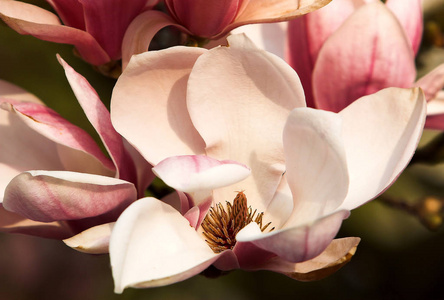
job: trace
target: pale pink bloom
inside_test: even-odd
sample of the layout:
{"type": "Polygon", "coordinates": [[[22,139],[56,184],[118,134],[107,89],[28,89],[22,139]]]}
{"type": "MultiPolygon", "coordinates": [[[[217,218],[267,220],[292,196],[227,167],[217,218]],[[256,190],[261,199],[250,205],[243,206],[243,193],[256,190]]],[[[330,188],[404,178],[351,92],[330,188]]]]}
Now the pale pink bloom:
{"type": "Polygon", "coordinates": [[[119,60],[122,55],[122,42],[124,34],[132,20],[141,13],[152,8],[159,0],[46,0],[58,14],[56,15],[35,5],[13,0],[0,0],[0,18],[12,28],[21,34],[31,35],[43,40],[59,43],[71,44],[75,46],[80,56],[86,61],[94,65],[101,65],[113,60],[119,60]]]}
{"type": "Polygon", "coordinates": [[[226,35],[235,28],[246,24],[278,22],[293,19],[325,6],[330,0],[282,0],[278,1],[274,0],[166,0],[165,3],[169,13],[168,15],[159,11],[147,11],[139,15],[129,27],[124,39],[123,60],[123,66],[125,67],[129,60],[132,54],[146,52],[152,39],[157,32],[164,27],[172,25],[189,35],[199,38],[216,40],[226,35]]]}
{"type": "Polygon", "coordinates": [[[418,50],[422,33],[422,0],[389,0],[384,4],[378,0],[335,0],[324,8],[292,21],[279,27],[266,24],[239,28],[238,31],[244,31],[266,49],[284,57],[300,76],[306,94],[308,106],[338,112],[357,99],[387,87],[400,87],[407,88],[419,85],[424,91],[428,104],[428,115],[426,127],[431,128],[444,129],[444,104],[444,94],[441,90],[444,86],[444,63],[416,82],[415,56],[418,50]]]}
{"type": "Polygon", "coordinates": [[[153,171],[169,185],[177,190],[179,197],[161,201],[154,198],[140,199],[127,208],[118,219],[111,232],[110,253],[116,292],[120,293],[127,287],[149,287],[169,284],[191,277],[212,265],[223,271],[240,268],[248,270],[266,269],[282,273],[296,279],[306,280],[327,276],[348,260],[359,242],[359,238],[333,239],[350,210],[374,198],[388,187],[405,167],[412,156],[422,132],[425,116],[425,99],[420,89],[386,89],[357,101],[338,113],[306,108],[302,84],[293,69],[276,56],[257,48],[243,35],[229,36],[229,47],[220,47],[207,50],[199,48],[177,47],[135,55],[117,82],[111,101],[111,117],[115,127],[154,167],[153,171]],[[203,226],[210,206],[221,204],[227,209],[226,201],[231,203],[239,191],[243,191],[251,210],[264,213],[262,225],[272,222],[264,232],[254,220],[232,237],[231,246],[218,254],[205,240],[203,226]]]}
{"type": "Polygon", "coordinates": [[[60,239],[69,237],[89,227],[116,220],[120,213],[143,193],[150,180],[149,166],[122,138],[112,126],[109,113],[94,90],[84,78],[60,59],[69,82],[79,102],[102,141],[111,159],[104,155],[94,140],[83,130],[67,121],[32,95],[6,82],[0,81],[0,137],[2,141],[0,148],[0,231],[27,234],[60,239]]]}

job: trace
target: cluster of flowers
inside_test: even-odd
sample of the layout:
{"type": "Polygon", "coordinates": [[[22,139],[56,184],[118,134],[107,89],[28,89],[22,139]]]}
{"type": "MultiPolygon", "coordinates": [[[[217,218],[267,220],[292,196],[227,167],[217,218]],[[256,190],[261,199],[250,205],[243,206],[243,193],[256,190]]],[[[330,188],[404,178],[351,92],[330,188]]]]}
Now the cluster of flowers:
{"type": "Polygon", "coordinates": [[[65,120],[31,94],[7,82],[0,81],[0,201],[0,231],[63,239],[68,246],[86,253],[109,253],[117,293],[128,287],[148,287],[170,284],[193,276],[212,266],[221,271],[237,269],[275,271],[299,280],[314,280],[330,275],[350,260],[359,242],[355,237],[334,239],[343,221],[353,209],[374,198],[388,188],[408,164],[416,148],[427,118],[429,127],[443,129],[444,65],[416,82],[414,60],[422,33],[421,0],[332,0],[252,0],[166,0],[162,2],[150,0],[47,0],[58,15],[38,7],[18,1],[0,0],[0,18],[17,32],[53,42],[73,44],[79,56],[92,65],[101,66],[121,61],[123,70],[113,90],[110,114],[89,83],[60,57],[59,61],[79,102],[107,150],[107,156],[86,132],[65,120]],[[229,45],[203,48],[178,46],[156,51],[146,51],[158,30],[173,25],[192,39],[229,45]],[[143,196],[155,175],[176,191],[162,199],[143,196]],[[285,23],[245,25],[293,20],[285,23]],[[248,34],[230,34],[235,29],[248,34]]]}

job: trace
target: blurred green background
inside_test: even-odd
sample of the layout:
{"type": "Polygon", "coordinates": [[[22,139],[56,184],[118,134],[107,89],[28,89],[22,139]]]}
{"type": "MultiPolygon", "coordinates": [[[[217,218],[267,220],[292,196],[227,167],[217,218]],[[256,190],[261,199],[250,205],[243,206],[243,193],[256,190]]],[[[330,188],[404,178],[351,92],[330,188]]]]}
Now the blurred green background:
{"type": "MultiPolygon", "coordinates": [[[[444,232],[442,228],[434,232],[429,231],[414,216],[375,200],[352,212],[351,217],[344,222],[338,237],[359,236],[362,240],[352,261],[337,273],[324,280],[308,283],[297,282],[282,275],[264,271],[254,272],[235,271],[217,279],[210,279],[200,276],[169,286],[144,290],[128,289],[121,295],[114,294],[108,255],[88,255],[76,252],[59,241],[48,240],[19,235],[0,234],[0,299],[79,299],[83,300],[118,299],[296,299],[444,299],[444,232]]],[[[71,122],[84,128],[95,137],[95,133],[88,123],[67,82],[62,69],[54,54],[59,53],[73,68],[86,77],[99,94],[104,103],[108,106],[115,80],[104,77],[74,55],[71,46],[44,42],[29,36],[21,36],[0,22],[0,78],[14,83],[33,93],[71,122]]],[[[428,195],[444,198],[444,164],[432,167],[418,165],[408,169],[388,192],[392,195],[401,196],[411,202],[428,195]]],[[[444,27],[444,6],[443,1],[425,14],[426,31],[418,61],[419,75],[444,61],[443,37],[444,27]]],[[[49,8],[45,1],[28,1],[49,8]]],[[[435,133],[426,132],[423,144],[435,133]]]]}

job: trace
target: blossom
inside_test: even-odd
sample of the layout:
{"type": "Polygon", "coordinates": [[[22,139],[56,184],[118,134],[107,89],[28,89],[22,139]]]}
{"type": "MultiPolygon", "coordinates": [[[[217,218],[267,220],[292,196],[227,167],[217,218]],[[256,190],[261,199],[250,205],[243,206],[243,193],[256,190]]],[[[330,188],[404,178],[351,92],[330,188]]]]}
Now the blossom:
{"type": "Polygon", "coordinates": [[[408,89],[390,88],[362,98],[338,113],[306,108],[302,84],[294,70],[278,57],[257,48],[243,35],[229,36],[229,46],[210,49],[178,47],[135,55],[117,82],[111,99],[111,119],[116,129],[154,166],[153,171],[166,183],[178,191],[178,197],[162,201],[155,198],[143,198],[130,205],[117,220],[112,231],[109,248],[116,293],[127,287],[149,287],[169,284],[191,277],[212,265],[222,271],[241,268],[247,270],[273,270],[301,280],[312,280],[332,273],[351,258],[359,242],[358,238],[334,239],[344,218],[348,217],[350,210],[374,198],[388,187],[405,167],[412,156],[422,132],[425,116],[425,100],[420,88],[408,89]],[[396,108],[396,116],[390,112],[396,108]]]}
{"type": "Polygon", "coordinates": [[[325,6],[330,0],[283,0],[279,1],[271,0],[166,0],[165,2],[169,15],[158,11],[147,11],[139,15],[130,26],[125,36],[124,43],[126,46],[123,53],[123,66],[125,67],[132,55],[146,51],[154,35],[161,29],[167,26],[174,26],[178,28],[183,32],[198,39],[209,39],[216,40],[222,38],[235,28],[247,24],[277,22],[293,19],[325,6]]]}
{"type": "Polygon", "coordinates": [[[76,0],[72,1],[62,0],[47,0],[53,9],[57,12],[58,16],[42,8],[19,1],[7,0],[0,0],[0,18],[13,29],[22,34],[31,35],[43,40],[74,45],[80,56],[86,61],[94,65],[101,65],[121,58],[122,52],[122,42],[125,31],[133,19],[141,13],[157,4],[158,0],[134,0],[130,1],[120,0],[76,0]],[[64,24],[60,22],[59,17],[64,24]]]}
{"type": "Polygon", "coordinates": [[[94,140],[83,130],[65,120],[54,111],[44,105],[38,98],[7,82],[0,81],[0,136],[2,141],[0,155],[0,231],[27,234],[59,239],[70,237],[90,227],[100,224],[115,221],[120,213],[141,195],[151,179],[148,165],[122,138],[112,126],[109,113],[94,90],[84,78],[73,70],[67,63],[59,59],[64,69],[69,82],[79,102],[102,141],[110,158],[104,155],[94,140]]]}
{"type": "Polygon", "coordinates": [[[357,99],[388,87],[400,87],[405,88],[419,86],[423,89],[428,101],[428,115],[426,127],[440,129],[444,128],[443,118],[444,108],[442,104],[444,94],[441,90],[444,86],[444,64],[415,82],[416,73],[415,59],[420,43],[422,31],[422,0],[388,0],[385,4],[378,0],[335,0],[324,8],[289,22],[280,26],[263,25],[247,28],[239,28],[239,31],[244,31],[258,43],[262,43],[264,48],[282,56],[299,74],[306,93],[308,106],[338,112],[357,99]]]}

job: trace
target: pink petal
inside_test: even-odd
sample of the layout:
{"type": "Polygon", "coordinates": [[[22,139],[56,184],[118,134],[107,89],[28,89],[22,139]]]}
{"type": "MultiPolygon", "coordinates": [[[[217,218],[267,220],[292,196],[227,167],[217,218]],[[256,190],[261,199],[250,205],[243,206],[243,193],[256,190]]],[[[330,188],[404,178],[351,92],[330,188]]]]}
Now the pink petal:
{"type": "MultiPolygon", "coordinates": [[[[429,129],[444,130],[444,114],[438,114],[440,115],[436,115],[428,116],[426,120],[425,128],[429,129]]],[[[444,101],[444,96],[443,99],[444,101]]]]}
{"type": "Polygon", "coordinates": [[[214,253],[184,217],[173,208],[154,198],[145,198],[137,201],[124,211],[116,223],[111,236],[110,245],[110,255],[116,293],[120,293],[127,287],[150,287],[166,285],[187,279],[201,272],[217,260],[220,255],[214,253]]]}
{"type": "Polygon", "coordinates": [[[250,242],[262,249],[275,254],[279,257],[290,262],[299,262],[308,260],[318,255],[325,250],[339,230],[343,219],[348,217],[349,212],[343,210],[330,215],[309,224],[295,227],[290,227],[283,229],[278,229],[268,233],[261,232],[257,224],[253,222],[242,229],[236,236],[237,243],[250,242]]]}
{"type": "Polygon", "coordinates": [[[290,20],[298,17],[318,9],[328,4],[332,0],[308,0],[304,1],[284,0],[279,1],[271,0],[253,1],[249,1],[243,10],[236,18],[233,23],[228,26],[222,33],[222,35],[238,27],[246,24],[261,23],[277,22],[290,20]]]}
{"type": "Polygon", "coordinates": [[[295,107],[305,106],[302,87],[296,73],[284,61],[273,55],[255,47],[245,35],[233,35],[228,37],[230,46],[215,48],[202,55],[197,61],[190,76],[188,84],[187,104],[193,123],[205,141],[207,155],[220,160],[229,159],[250,166],[253,175],[239,184],[232,186],[228,189],[215,191],[215,199],[222,201],[235,197],[234,191],[245,190],[251,205],[259,211],[264,211],[272,197],[284,170],[284,161],[282,147],[282,130],[289,111],[295,107]]]}
{"type": "Polygon", "coordinates": [[[136,17],[129,26],[124,36],[122,44],[122,68],[125,69],[132,55],[146,52],[155,34],[161,29],[168,26],[173,25],[183,31],[189,33],[185,28],[177,24],[171,17],[160,11],[145,11],[136,17]]]}
{"type": "Polygon", "coordinates": [[[87,32],[71,27],[61,25],[56,15],[38,7],[18,1],[0,0],[0,16],[6,24],[16,31],[21,34],[33,36],[43,40],[59,43],[63,43],[75,45],[81,57],[88,62],[95,65],[100,65],[109,62],[110,59],[108,55],[101,47],[95,39],[87,32]]]}
{"type": "Polygon", "coordinates": [[[142,12],[147,1],[145,0],[133,0],[129,1],[125,0],[79,0],[83,7],[86,29],[86,31],[94,37],[103,48],[112,60],[120,59],[122,55],[122,43],[125,32],[133,19],[142,12]]]}
{"type": "Polygon", "coordinates": [[[315,101],[318,108],[335,111],[339,111],[360,97],[373,93],[389,86],[402,87],[410,87],[415,77],[414,56],[404,31],[397,20],[382,2],[377,1],[363,6],[350,16],[340,28],[326,41],[319,54],[313,74],[313,86],[315,101]]]}
{"type": "Polygon", "coordinates": [[[197,155],[191,156],[177,156],[168,158],[162,161],[153,168],[153,172],[167,184],[177,190],[189,193],[203,191],[208,191],[233,184],[244,179],[250,175],[250,169],[242,164],[231,161],[220,161],[207,156],[197,155]]]}
{"type": "Polygon", "coordinates": [[[0,203],[0,232],[13,233],[17,233],[31,235],[41,237],[55,239],[61,239],[66,238],[73,235],[73,233],[70,227],[64,222],[39,222],[28,219],[18,214],[9,211],[3,208],[3,207],[0,203]]]}
{"type": "MultiPolygon", "coordinates": [[[[66,169],[108,175],[112,174],[114,168],[111,162],[104,155],[93,139],[82,129],[70,123],[64,119],[54,111],[47,107],[36,103],[11,101],[11,103],[3,102],[0,107],[10,112],[9,114],[17,118],[11,126],[17,127],[13,130],[23,129],[26,126],[36,132],[28,131],[28,135],[34,134],[40,134],[59,145],[57,151],[59,151],[58,155],[66,169]]],[[[42,147],[33,144],[32,147],[42,147]]]]}
{"type": "Polygon", "coordinates": [[[444,88],[444,64],[442,64],[437,67],[419,79],[415,82],[414,86],[419,87],[423,90],[427,101],[431,101],[428,104],[428,108],[427,115],[439,114],[444,112],[444,108],[440,106],[435,106],[437,104],[432,104],[433,100],[437,97],[439,92],[444,88]]]}
{"type": "Polygon", "coordinates": [[[354,255],[361,238],[351,237],[350,238],[334,239],[321,254],[307,261],[297,263],[293,263],[283,260],[278,257],[273,258],[261,265],[256,265],[254,270],[261,270],[263,269],[281,273],[291,278],[301,281],[310,281],[323,279],[335,272],[349,262],[354,255]]]}
{"type": "Polygon", "coordinates": [[[81,219],[97,216],[111,211],[117,209],[123,209],[136,199],[136,190],[132,184],[121,180],[97,175],[60,171],[29,171],[20,174],[13,179],[6,188],[3,202],[3,206],[7,209],[28,218],[36,221],[47,222],[64,220],[81,219]]]}
{"type": "Polygon", "coordinates": [[[414,54],[416,55],[419,49],[423,29],[422,6],[422,0],[388,0],[385,5],[395,14],[405,31],[411,43],[414,54]]]}
{"type": "Polygon", "coordinates": [[[198,48],[182,47],[174,47],[164,50],[145,53],[134,57],[117,82],[113,92],[111,103],[111,117],[114,126],[132,145],[136,147],[145,159],[153,165],[170,156],[204,153],[204,143],[192,124],[186,108],[186,92],[188,76],[197,58],[207,50],[198,48]]]}
{"type": "Polygon", "coordinates": [[[165,0],[166,4],[169,11],[174,18],[191,32],[195,36],[207,38],[217,35],[227,26],[233,21],[241,8],[243,2],[248,2],[248,0],[220,0],[216,1],[198,0],[165,0]]]}
{"type": "Polygon", "coordinates": [[[410,89],[388,88],[374,94],[361,98],[339,113],[343,120],[343,134],[350,178],[349,192],[340,209],[351,210],[372,199],[385,190],[399,175],[407,165],[414,153],[422,133],[426,114],[424,94],[419,88],[410,89]]]}
{"type": "Polygon", "coordinates": [[[63,67],[68,80],[75,95],[89,120],[99,135],[104,145],[111,157],[117,170],[116,177],[136,183],[137,177],[135,166],[124,146],[122,137],[117,132],[112,125],[109,112],[101,101],[98,95],[85,78],[79,74],[62,59],[58,56],[59,62],[63,67]]]}
{"type": "Polygon", "coordinates": [[[84,10],[82,5],[79,1],[65,0],[46,0],[54,9],[65,25],[79,29],[86,31],[85,30],[84,10]]]}
{"type": "Polygon", "coordinates": [[[5,102],[8,99],[23,101],[33,102],[36,103],[43,104],[43,102],[34,95],[15,85],[6,81],[2,80],[0,80],[0,102],[1,102],[3,98],[5,102]]]}
{"type": "Polygon", "coordinates": [[[76,235],[62,241],[66,244],[66,245],[80,252],[92,254],[103,254],[109,252],[109,241],[111,234],[113,228],[115,223],[107,223],[90,228],[76,235]]]}
{"type": "Polygon", "coordinates": [[[292,111],[288,119],[283,134],[287,181],[292,192],[294,204],[293,213],[289,221],[292,226],[308,223],[332,212],[343,202],[347,194],[349,183],[346,153],[341,134],[342,126],[341,117],[334,113],[307,108],[300,108],[292,111]]]}
{"type": "Polygon", "coordinates": [[[345,20],[360,6],[365,3],[361,0],[335,0],[326,6],[302,17],[288,22],[288,39],[289,43],[288,47],[287,60],[289,64],[293,67],[300,77],[306,94],[307,106],[311,107],[315,107],[313,95],[312,78],[313,71],[318,55],[320,49],[330,35],[334,33],[345,20]]]}

